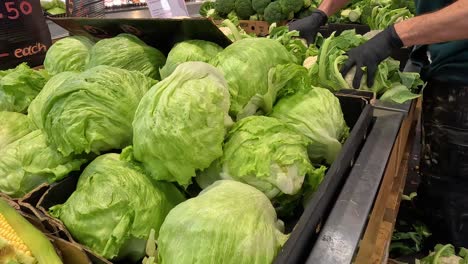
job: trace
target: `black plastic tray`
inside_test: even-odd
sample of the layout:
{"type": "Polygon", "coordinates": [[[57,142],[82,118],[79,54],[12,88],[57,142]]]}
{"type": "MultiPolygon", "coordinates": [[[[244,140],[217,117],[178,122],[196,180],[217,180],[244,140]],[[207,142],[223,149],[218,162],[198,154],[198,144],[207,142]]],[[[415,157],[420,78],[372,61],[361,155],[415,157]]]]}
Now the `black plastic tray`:
{"type": "Polygon", "coordinates": [[[288,263],[295,264],[304,262],[309,254],[312,247],[319,233],[321,223],[325,221],[353,165],[354,161],[359,154],[361,148],[364,143],[372,121],[373,111],[372,106],[368,103],[371,98],[366,97],[362,94],[359,96],[342,94],[337,94],[344,113],[344,117],[351,130],[350,136],[344,144],[342,150],[335,161],[329,169],[323,181],[310,201],[306,206],[300,218],[290,236],[274,262],[276,264],[281,264],[288,263]]]}

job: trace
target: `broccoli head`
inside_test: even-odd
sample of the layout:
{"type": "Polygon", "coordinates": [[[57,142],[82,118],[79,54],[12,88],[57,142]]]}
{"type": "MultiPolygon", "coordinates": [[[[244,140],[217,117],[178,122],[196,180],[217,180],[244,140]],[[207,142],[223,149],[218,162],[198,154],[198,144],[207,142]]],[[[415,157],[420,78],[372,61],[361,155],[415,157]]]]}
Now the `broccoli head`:
{"type": "Polygon", "coordinates": [[[279,22],[282,20],[286,19],[286,14],[285,16],[282,10],[281,5],[279,1],[278,1],[270,3],[264,10],[264,15],[265,21],[266,21],[271,24],[274,23],[279,22]]]}
{"type": "Polygon", "coordinates": [[[292,12],[296,13],[297,12],[298,12],[303,8],[304,4],[304,0],[279,0],[280,6],[281,4],[282,11],[284,14],[288,14],[292,12]]]}
{"type": "Polygon", "coordinates": [[[235,11],[237,15],[240,19],[249,19],[249,17],[255,14],[255,12],[252,7],[252,3],[251,0],[236,0],[235,3],[235,11]]]}
{"type": "Polygon", "coordinates": [[[264,14],[264,11],[267,6],[271,3],[271,0],[252,0],[252,6],[255,11],[259,14],[264,14]]]}
{"type": "Polygon", "coordinates": [[[226,16],[228,14],[234,10],[235,6],[235,1],[237,0],[217,0],[215,3],[215,9],[218,14],[226,16]]]}
{"type": "Polygon", "coordinates": [[[215,8],[215,2],[210,1],[206,1],[202,3],[200,7],[199,14],[204,17],[207,17],[209,11],[215,8]]]}

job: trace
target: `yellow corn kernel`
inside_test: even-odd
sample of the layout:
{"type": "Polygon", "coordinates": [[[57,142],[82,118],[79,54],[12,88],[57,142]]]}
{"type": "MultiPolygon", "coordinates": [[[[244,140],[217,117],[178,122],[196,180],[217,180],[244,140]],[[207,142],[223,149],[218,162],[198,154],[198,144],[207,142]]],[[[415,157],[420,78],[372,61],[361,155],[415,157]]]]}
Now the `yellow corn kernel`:
{"type": "Polygon", "coordinates": [[[20,238],[15,231],[10,225],[2,214],[0,214],[0,238],[2,238],[8,242],[15,250],[19,251],[28,256],[32,256],[32,254],[25,243],[20,238]]]}

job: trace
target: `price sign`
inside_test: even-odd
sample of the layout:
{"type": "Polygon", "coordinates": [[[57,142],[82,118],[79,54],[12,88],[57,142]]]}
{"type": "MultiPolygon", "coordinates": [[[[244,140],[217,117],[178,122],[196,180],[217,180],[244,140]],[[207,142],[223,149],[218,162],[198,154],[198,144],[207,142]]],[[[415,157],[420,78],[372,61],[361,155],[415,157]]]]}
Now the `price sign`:
{"type": "Polygon", "coordinates": [[[51,36],[42,11],[39,0],[0,0],[0,70],[9,69],[23,62],[27,62],[32,67],[42,65],[46,53],[51,44],[51,36]]]}
{"type": "Polygon", "coordinates": [[[147,4],[150,11],[151,17],[158,18],[184,17],[188,17],[189,15],[185,4],[185,0],[147,0],[147,4]]]}

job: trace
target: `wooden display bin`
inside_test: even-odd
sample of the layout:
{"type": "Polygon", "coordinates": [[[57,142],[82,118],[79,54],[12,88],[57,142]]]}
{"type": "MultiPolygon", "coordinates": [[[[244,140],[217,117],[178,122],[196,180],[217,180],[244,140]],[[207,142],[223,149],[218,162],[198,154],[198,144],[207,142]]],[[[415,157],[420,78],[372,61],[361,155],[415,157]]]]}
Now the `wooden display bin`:
{"type": "Polygon", "coordinates": [[[355,263],[361,263],[374,264],[387,263],[388,259],[388,250],[391,240],[405,184],[408,167],[408,162],[409,154],[414,138],[414,129],[420,113],[421,100],[413,104],[407,116],[404,120],[401,127],[390,157],[387,166],[372,212],[371,212],[368,224],[361,241],[359,249],[356,256],[355,263]]]}

